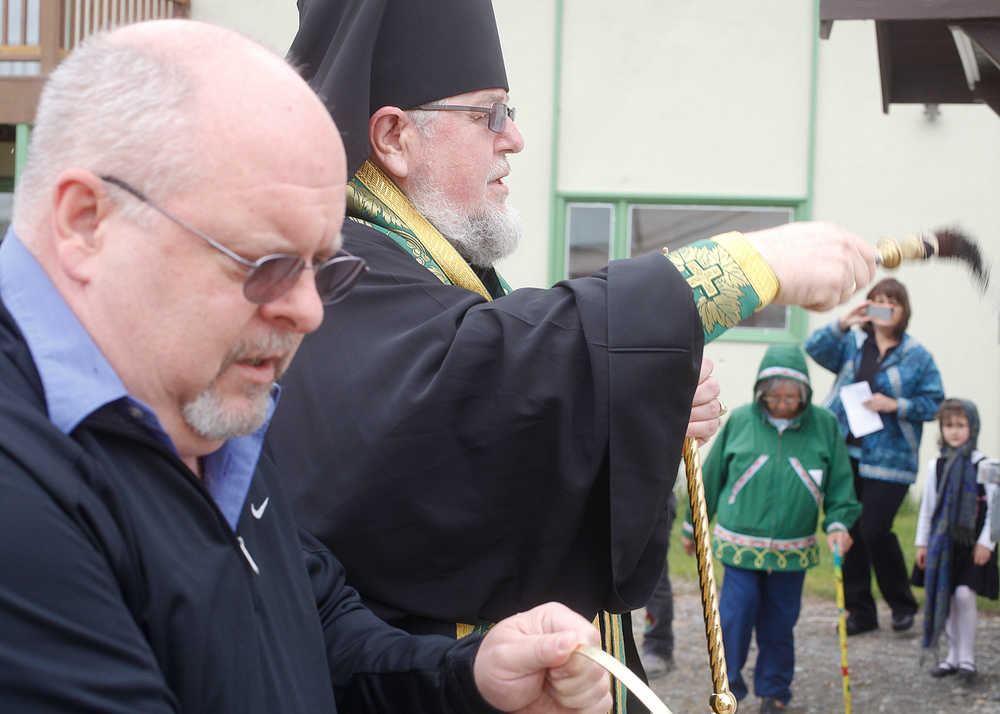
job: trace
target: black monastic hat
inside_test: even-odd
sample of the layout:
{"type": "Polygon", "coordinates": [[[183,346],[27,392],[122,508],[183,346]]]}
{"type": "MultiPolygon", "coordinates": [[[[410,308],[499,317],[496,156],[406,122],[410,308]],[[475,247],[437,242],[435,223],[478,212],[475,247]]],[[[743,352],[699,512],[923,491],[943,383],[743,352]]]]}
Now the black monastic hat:
{"type": "Polygon", "coordinates": [[[467,92],[493,88],[509,89],[491,0],[297,0],[300,13],[299,29],[289,51],[289,58],[323,100],[341,132],[347,152],[349,174],[353,174],[369,155],[368,121],[372,113],[384,105],[407,109],[435,100],[467,92]]]}

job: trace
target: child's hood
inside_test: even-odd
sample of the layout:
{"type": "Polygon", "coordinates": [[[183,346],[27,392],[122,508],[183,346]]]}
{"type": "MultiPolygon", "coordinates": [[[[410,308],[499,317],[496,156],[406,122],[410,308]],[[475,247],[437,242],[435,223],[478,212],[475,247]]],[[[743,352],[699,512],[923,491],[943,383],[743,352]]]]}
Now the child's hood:
{"type": "Polygon", "coordinates": [[[970,400],[959,398],[953,398],[957,401],[960,402],[965,410],[970,429],[970,435],[967,443],[971,443],[973,450],[977,447],[980,428],[980,421],[977,406],[970,400]]]}

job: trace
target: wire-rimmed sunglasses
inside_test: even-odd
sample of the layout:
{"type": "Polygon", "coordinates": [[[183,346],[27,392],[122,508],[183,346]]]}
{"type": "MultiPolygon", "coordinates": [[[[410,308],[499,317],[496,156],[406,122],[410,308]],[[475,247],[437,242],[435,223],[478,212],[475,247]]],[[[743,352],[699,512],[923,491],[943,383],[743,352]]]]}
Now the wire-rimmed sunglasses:
{"type": "Polygon", "coordinates": [[[486,107],[463,105],[439,104],[427,104],[416,107],[417,110],[430,111],[464,111],[488,114],[488,128],[495,133],[502,133],[508,116],[511,121],[515,121],[516,109],[502,102],[494,102],[491,106],[486,107]]]}
{"type": "Polygon", "coordinates": [[[101,180],[120,188],[238,263],[248,271],[243,287],[243,293],[247,300],[256,304],[266,304],[279,298],[293,288],[303,270],[308,269],[315,271],[316,288],[324,305],[331,305],[343,299],[355,284],[360,275],[368,269],[363,259],[340,250],[331,258],[319,264],[308,265],[300,255],[279,253],[266,255],[254,261],[241,256],[210,237],[195,229],[179,218],[157,205],[142,193],[124,181],[109,175],[101,175],[101,180]]]}

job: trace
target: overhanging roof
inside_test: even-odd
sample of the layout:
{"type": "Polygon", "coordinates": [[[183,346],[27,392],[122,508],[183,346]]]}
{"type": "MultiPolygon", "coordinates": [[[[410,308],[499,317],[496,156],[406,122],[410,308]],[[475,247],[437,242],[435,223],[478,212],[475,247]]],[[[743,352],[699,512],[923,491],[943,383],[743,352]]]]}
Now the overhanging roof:
{"type": "Polygon", "coordinates": [[[823,39],[830,37],[834,20],[875,19],[882,93],[883,112],[888,112],[890,103],[967,103],[984,102],[1000,115],[1000,2],[996,0],[820,0],[820,34],[823,39]]]}

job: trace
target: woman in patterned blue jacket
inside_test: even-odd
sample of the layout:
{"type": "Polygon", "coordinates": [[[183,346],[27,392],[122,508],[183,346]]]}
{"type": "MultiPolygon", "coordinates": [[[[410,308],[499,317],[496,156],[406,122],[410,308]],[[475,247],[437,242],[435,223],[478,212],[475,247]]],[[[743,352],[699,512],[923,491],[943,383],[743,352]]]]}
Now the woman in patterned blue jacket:
{"type": "Polygon", "coordinates": [[[891,609],[893,630],[902,631],[912,627],[917,604],[909,586],[905,562],[897,539],[891,528],[896,514],[918,472],[918,454],[923,422],[932,420],[944,395],[940,375],[930,352],[905,332],[911,313],[907,289],[898,281],[888,277],[872,287],[865,301],[828,326],[813,333],[803,347],[816,362],[838,375],[824,403],[837,417],[844,433],[855,478],[855,490],[864,510],[850,532],[855,544],[844,559],[845,600],[848,611],[847,633],[851,635],[879,628],[871,589],[870,570],[874,569],[879,588],[891,609]],[[840,397],[840,388],[862,380],[869,383],[873,397],[864,405],[879,413],[884,426],[881,430],[858,438],[851,433],[840,397]],[[867,314],[871,304],[891,308],[891,317],[883,318],[867,314]]]}

